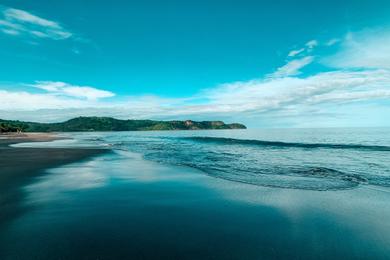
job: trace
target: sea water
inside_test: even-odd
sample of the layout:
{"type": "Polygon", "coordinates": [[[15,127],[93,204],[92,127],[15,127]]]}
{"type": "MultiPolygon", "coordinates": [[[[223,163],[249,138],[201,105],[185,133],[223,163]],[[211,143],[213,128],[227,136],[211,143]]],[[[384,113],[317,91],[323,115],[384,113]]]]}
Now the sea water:
{"type": "Polygon", "coordinates": [[[82,133],[73,135],[80,143],[98,145],[107,145],[111,148],[136,152],[142,154],[145,159],[167,164],[193,167],[213,177],[255,185],[283,188],[318,190],[330,190],[349,189],[362,185],[372,185],[380,187],[390,187],[390,128],[371,128],[343,129],[295,129],[195,131],[126,132],[106,133],[82,133]]]}

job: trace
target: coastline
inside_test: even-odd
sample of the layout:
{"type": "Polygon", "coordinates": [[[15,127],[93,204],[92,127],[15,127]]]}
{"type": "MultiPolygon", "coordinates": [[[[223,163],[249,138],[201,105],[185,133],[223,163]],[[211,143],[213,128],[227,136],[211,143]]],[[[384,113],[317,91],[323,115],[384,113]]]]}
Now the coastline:
{"type": "Polygon", "coordinates": [[[7,145],[14,144],[24,142],[42,142],[58,140],[63,139],[63,137],[61,137],[53,133],[41,133],[37,132],[35,133],[1,133],[0,136],[0,147],[9,146],[7,145]]]}
{"type": "MultiPolygon", "coordinates": [[[[277,188],[251,185],[209,176],[194,168],[149,160],[139,153],[113,146],[111,151],[100,156],[90,157],[61,166],[58,158],[52,165],[34,173],[25,171],[18,183],[7,182],[14,190],[8,190],[7,204],[0,205],[0,259],[119,259],[123,258],[146,259],[256,259],[260,258],[275,259],[344,259],[365,258],[388,259],[390,255],[388,245],[390,225],[380,219],[389,215],[388,192],[379,191],[364,185],[351,189],[328,191],[277,188]],[[337,243],[339,237],[343,237],[343,243],[337,243]]],[[[69,146],[63,149],[42,147],[46,148],[10,147],[6,149],[26,154],[29,164],[36,162],[29,157],[45,152],[51,159],[53,151],[86,150],[69,146]]],[[[89,140],[99,139],[103,143],[120,143],[123,139],[101,139],[95,134],[85,138],[89,140]]],[[[130,135],[124,135],[130,146],[136,144],[130,135]]],[[[25,164],[18,158],[19,164],[13,168],[18,169],[25,164]]],[[[79,136],[71,135],[75,140],[79,140],[79,136]]],[[[27,135],[23,140],[30,140],[27,135]]]]}
{"type": "Polygon", "coordinates": [[[26,142],[45,142],[64,139],[65,138],[52,133],[26,133],[21,134],[4,134],[0,135],[0,164],[1,168],[0,179],[0,226],[7,217],[16,213],[18,209],[18,203],[21,195],[19,188],[24,184],[32,180],[33,178],[44,174],[46,169],[57,167],[66,164],[83,160],[110,151],[106,149],[90,148],[26,148],[12,147],[9,145],[26,142]]]}

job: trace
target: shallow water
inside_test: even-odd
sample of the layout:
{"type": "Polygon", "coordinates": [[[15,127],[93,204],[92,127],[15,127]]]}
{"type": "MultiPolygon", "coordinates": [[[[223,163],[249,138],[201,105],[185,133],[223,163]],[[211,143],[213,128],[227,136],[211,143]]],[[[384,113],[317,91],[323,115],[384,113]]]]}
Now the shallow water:
{"type": "Polygon", "coordinates": [[[374,185],[380,187],[390,187],[390,128],[363,128],[361,129],[309,129],[267,130],[187,131],[165,132],[138,132],[79,134],[71,135],[77,139],[69,142],[74,144],[95,145],[104,145],[117,149],[141,153],[146,159],[166,164],[187,166],[195,168],[210,176],[254,185],[287,188],[315,190],[331,190],[350,189],[362,185],[374,185]]]}
{"type": "Polygon", "coordinates": [[[227,259],[263,259],[278,258],[301,259],[333,259],[337,258],[390,259],[390,224],[387,220],[390,216],[389,161],[390,129],[297,129],[293,130],[255,130],[98,133],[73,133],[74,140],[64,140],[48,143],[21,144],[17,146],[99,146],[112,148],[114,152],[88,160],[53,169],[22,188],[24,196],[20,206],[25,210],[19,216],[2,226],[0,232],[0,259],[227,259]]]}

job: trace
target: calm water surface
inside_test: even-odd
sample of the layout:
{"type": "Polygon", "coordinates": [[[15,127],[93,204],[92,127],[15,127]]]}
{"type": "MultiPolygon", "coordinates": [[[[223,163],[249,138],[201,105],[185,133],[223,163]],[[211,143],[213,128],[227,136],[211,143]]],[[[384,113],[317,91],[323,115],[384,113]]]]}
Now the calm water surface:
{"type": "Polygon", "coordinates": [[[20,144],[17,146],[99,146],[113,149],[110,153],[91,159],[48,170],[46,174],[36,178],[29,184],[20,188],[23,196],[20,206],[23,210],[17,217],[0,226],[0,259],[268,259],[277,258],[300,259],[332,259],[336,258],[357,259],[390,259],[390,253],[390,186],[390,129],[320,129],[195,131],[95,133],[75,133],[70,135],[75,139],[36,144],[20,144]]]}

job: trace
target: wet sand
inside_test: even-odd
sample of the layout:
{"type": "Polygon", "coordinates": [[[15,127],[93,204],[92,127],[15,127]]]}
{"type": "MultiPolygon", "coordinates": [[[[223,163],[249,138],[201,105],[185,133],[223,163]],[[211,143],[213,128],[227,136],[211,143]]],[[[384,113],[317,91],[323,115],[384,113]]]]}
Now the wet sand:
{"type": "Polygon", "coordinates": [[[64,138],[55,134],[37,133],[27,134],[4,134],[0,135],[0,214],[0,225],[8,218],[18,212],[18,204],[20,197],[19,189],[21,185],[28,183],[33,178],[45,173],[46,169],[55,167],[69,163],[82,160],[86,158],[107,152],[107,150],[101,149],[67,148],[22,148],[12,147],[9,145],[24,142],[44,142],[62,139],[64,138]]]}
{"type": "Polygon", "coordinates": [[[11,144],[23,142],[38,142],[51,141],[65,138],[61,136],[53,133],[1,133],[0,136],[0,147],[3,147],[8,145],[11,144]]]}

